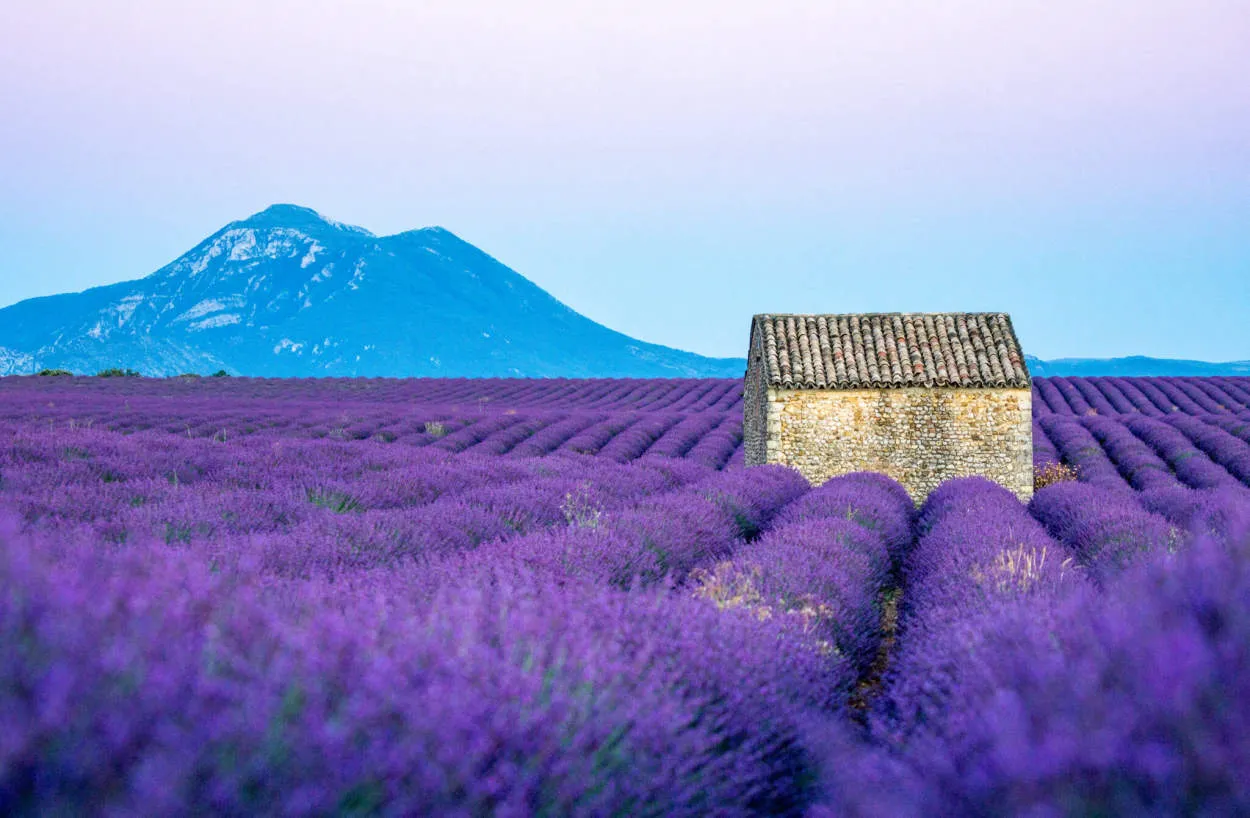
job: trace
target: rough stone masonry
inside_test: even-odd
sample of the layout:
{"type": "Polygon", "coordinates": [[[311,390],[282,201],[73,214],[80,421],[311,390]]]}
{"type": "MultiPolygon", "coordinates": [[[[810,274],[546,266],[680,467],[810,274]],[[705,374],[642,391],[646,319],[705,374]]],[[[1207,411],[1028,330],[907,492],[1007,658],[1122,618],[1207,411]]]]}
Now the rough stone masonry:
{"type": "Polygon", "coordinates": [[[981,475],[1000,483],[1027,502],[1033,488],[1031,401],[1031,382],[1009,316],[999,313],[950,313],[946,314],[758,315],[753,320],[744,399],[744,443],[747,464],[780,463],[795,467],[815,486],[836,475],[865,470],[882,472],[899,481],[919,504],[942,482],[953,477],[981,475]]]}

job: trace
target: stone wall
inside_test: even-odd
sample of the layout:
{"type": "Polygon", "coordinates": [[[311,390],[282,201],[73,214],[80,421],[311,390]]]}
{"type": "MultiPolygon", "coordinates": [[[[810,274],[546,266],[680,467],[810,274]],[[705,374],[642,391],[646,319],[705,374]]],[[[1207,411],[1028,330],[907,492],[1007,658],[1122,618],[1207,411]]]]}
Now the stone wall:
{"type": "Polygon", "coordinates": [[[866,470],[882,472],[901,482],[919,505],[938,484],[952,477],[982,475],[1001,483],[1027,502],[1033,487],[1031,389],[896,388],[864,390],[790,390],[769,388],[766,393],[765,462],[793,465],[815,486],[838,474],[866,470]]]}
{"type": "Polygon", "coordinates": [[[762,357],[762,340],[753,334],[748,355],[748,367],[744,381],[743,412],[744,457],[745,465],[760,465],[767,462],[765,445],[767,404],[769,390],[766,386],[763,372],[762,357]]]}

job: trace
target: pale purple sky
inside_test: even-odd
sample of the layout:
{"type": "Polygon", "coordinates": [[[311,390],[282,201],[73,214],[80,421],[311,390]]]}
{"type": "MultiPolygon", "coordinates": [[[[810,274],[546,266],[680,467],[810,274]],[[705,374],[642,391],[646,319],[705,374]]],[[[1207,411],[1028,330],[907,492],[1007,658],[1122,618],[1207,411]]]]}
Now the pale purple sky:
{"type": "Polygon", "coordinates": [[[224,224],[277,202],[299,203],[383,234],[438,223],[482,248],[590,317],[643,339],[716,355],[743,355],[749,316],[759,311],[1008,310],[1028,351],[1043,357],[1141,354],[1227,360],[1250,355],[1250,2],[1013,2],[805,2],[484,2],[66,1],[10,3],[0,13],[0,303],[146,275],[224,224]]]}

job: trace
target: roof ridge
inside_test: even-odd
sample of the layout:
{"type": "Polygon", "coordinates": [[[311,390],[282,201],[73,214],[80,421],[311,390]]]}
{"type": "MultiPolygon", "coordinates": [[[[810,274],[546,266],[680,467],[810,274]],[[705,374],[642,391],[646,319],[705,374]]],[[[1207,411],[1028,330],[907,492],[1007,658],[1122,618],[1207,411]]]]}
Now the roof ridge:
{"type": "Polygon", "coordinates": [[[752,318],[793,318],[844,317],[848,316],[863,317],[876,317],[897,316],[901,317],[932,316],[952,316],[956,315],[977,316],[1002,316],[1009,317],[1009,314],[1001,311],[988,310],[984,311],[907,312],[839,313],[755,313],[752,318]]]}
{"type": "Polygon", "coordinates": [[[792,313],[762,313],[753,315],[751,329],[752,344],[760,333],[760,364],[769,385],[785,388],[831,389],[908,387],[1029,388],[1031,380],[1020,344],[1008,312],[986,312],[792,313]]]}

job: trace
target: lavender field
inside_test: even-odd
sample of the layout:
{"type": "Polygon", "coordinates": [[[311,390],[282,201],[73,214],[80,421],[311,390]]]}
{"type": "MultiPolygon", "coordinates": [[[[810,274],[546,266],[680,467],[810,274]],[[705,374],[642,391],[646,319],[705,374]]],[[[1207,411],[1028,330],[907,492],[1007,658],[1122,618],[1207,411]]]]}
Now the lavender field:
{"type": "Polygon", "coordinates": [[[1034,381],[1035,498],[1028,504],[979,477],[948,481],[919,507],[886,476],[854,473],[813,488],[791,469],[743,466],[741,380],[303,380],[10,377],[0,386],[0,814],[567,815],[1250,815],[1250,378],[1039,378],[1034,381]]]}

